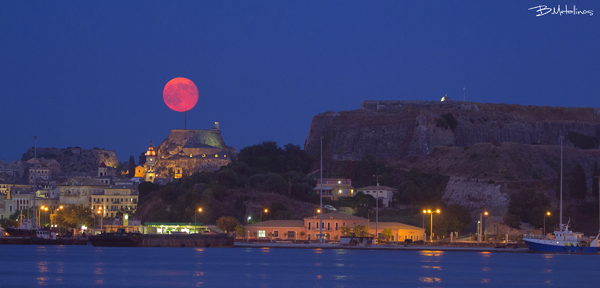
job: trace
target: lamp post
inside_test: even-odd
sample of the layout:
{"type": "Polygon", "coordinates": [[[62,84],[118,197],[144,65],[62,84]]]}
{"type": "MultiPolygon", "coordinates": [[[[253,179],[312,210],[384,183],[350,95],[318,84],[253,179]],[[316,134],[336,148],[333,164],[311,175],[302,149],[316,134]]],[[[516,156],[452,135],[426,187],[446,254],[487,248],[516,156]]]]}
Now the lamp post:
{"type": "Polygon", "coordinates": [[[427,210],[423,210],[423,229],[425,229],[424,226],[424,219],[425,215],[427,212],[427,210]]]}
{"type": "MultiPolygon", "coordinates": [[[[375,235],[375,239],[378,240],[378,208],[379,196],[379,192],[380,191],[376,190],[376,224],[375,235]]],[[[373,177],[376,177],[376,184],[378,188],[379,186],[378,178],[383,175],[373,175],[373,177]]]]}
{"type": "Polygon", "coordinates": [[[35,224],[39,227],[41,227],[41,222],[42,224],[41,217],[41,212],[44,210],[45,206],[40,206],[39,210],[38,217],[37,216],[38,223],[35,224]]]}
{"type": "Polygon", "coordinates": [[[263,210],[264,212],[265,214],[268,213],[268,209],[266,209],[262,210],[261,209],[261,223],[263,221],[263,217],[262,216],[263,216],[263,210]]]}
{"type": "Polygon", "coordinates": [[[195,214],[195,224],[194,228],[196,231],[196,233],[198,233],[197,228],[197,220],[196,222],[197,218],[196,220],[197,212],[201,212],[202,212],[202,208],[198,208],[198,209],[199,210],[195,211],[194,216],[195,214]]]}
{"type": "Polygon", "coordinates": [[[430,214],[431,216],[431,223],[430,238],[430,242],[433,242],[433,213],[435,213],[439,214],[441,211],[440,209],[436,209],[435,212],[429,209],[427,210],[423,210],[423,213],[426,214],[430,214]]]}
{"type": "Polygon", "coordinates": [[[546,216],[550,216],[552,214],[548,211],[545,215],[544,213],[544,224],[543,228],[544,226],[543,230],[544,236],[546,235],[545,230],[545,222],[546,216]]]}

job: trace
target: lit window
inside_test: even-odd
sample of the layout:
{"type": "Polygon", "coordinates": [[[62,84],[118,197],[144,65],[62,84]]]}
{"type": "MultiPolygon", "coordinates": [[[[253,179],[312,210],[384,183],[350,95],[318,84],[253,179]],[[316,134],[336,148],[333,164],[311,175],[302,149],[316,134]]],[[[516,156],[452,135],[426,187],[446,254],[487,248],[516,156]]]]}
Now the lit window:
{"type": "Polygon", "coordinates": [[[218,154],[215,154],[215,158],[218,158],[218,154]]]}
{"type": "Polygon", "coordinates": [[[194,155],[190,154],[190,158],[194,157],[192,156],[194,155]]]}
{"type": "Polygon", "coordinates": [[[342,192],[341,188],[339,191],[339,194],[343,193],[342,192]]]}
{"type": "Polygon", "coordinates": [[[339,183],[337,184],[341,184],[341,180],[337,182],[339,183]]]}
{"type": "Polygon", "coordinates": [[[258,237],[265,237],[265,231],[263,230],[258,230],[258,237]]]}
{"type": "Polygon", "coordinates": [[[203,154],[202,153],[202,157],[205,157],[207,155],[203,154]]]}

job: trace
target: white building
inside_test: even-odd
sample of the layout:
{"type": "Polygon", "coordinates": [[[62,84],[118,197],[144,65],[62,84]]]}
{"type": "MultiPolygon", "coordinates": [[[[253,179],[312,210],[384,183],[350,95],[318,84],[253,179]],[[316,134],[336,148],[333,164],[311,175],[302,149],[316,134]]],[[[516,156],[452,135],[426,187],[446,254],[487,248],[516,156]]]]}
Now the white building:
{"type": "Polygon", "coordinates": [[[377,199],[378,198],[382,200],[383,207],[390,207],[392,204],[393,194],[397,192],[397,189],[391,187],[385,186],[368,186],[366,187],[357,189],[357,192],[362,192],[367,195],[370,195],[377,199]]]}

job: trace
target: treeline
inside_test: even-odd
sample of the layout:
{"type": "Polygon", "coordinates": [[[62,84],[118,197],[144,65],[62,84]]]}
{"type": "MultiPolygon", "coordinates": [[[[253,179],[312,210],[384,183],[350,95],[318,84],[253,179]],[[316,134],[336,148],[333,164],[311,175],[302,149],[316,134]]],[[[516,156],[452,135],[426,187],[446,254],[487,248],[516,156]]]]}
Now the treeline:
{"type": "MultiPolygon", "coordinates": [[[[140,206],[138,210],[142,213],[145,221],[151,222],[158,221],[189,222],[194,221],[206,223],[213,223],[222,216],[232,216],[242,223],[246,223],[247,209],[246,203],[252,197],[240,192],[256,191],[276,193],[295,200],[317,203],[319,199],[312,189],[316,186],[315,180],[306,176],[313,160],[305,154],[298,145],[288,144],[282,148],[278,146],[276,142],[270,141],[243,148],[238,155],[238,161],[222,167],[216,172],[199,172],[162,186],[146,182],[139,185],[140,199],[140,206]],[[196,210],[202,206],[202,213],[196,210]]],[[[280,203],[274,202],[264,205],[271,211],[265,216],[274,219],[289,219],[291,215],[289,209],[280,203]]]]}

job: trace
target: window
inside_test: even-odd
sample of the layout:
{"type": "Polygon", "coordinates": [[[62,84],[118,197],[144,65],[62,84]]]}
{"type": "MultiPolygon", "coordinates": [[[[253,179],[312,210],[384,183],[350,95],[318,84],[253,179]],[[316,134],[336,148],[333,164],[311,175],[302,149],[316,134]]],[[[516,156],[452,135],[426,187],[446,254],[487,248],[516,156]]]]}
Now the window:
{"type": "Polygon", "coordinates": [[[307,234],[307,240],[311,240],[311,234],[307,234]]]}
{"type": "Polygon", "coordinates": [[[319,222],[316,222],[316,229],[319,229],[319,222]]]}
{"type": "Polygon", "coordinates": [[[328,222],[327,223],[327,230],[331,230],[331,226],[330,228],[331,225],[330,224],[332,223],[328,222]]]}
{"type": "Polygon", "coordinates": [[[263,230],[258,230],[258,237],[263,237],[264,239],[265,235],[265,231],[263,230]]]}
{"type": "Polygon", "coordinates": [[[335,225],[335,230],[338,230],[338,222],[336,222],[335,225]]]}
{"type": "Polygon", "coordinates": [[[273,231],[272,234],[274,235],[271,235],[275,238],[278,238],[279,236],[278,231],[273,231]]]}
{"type": "Polygon", "coordinates": [[[287,238],[290,239],[295,239],[295,231],[287,231],[287,238]]]}
{"type": "Polygon", "coordinates": [[[311,228],[311,222],[308,222],[308,227],[307,227],[309,231],[311,228]]]}

